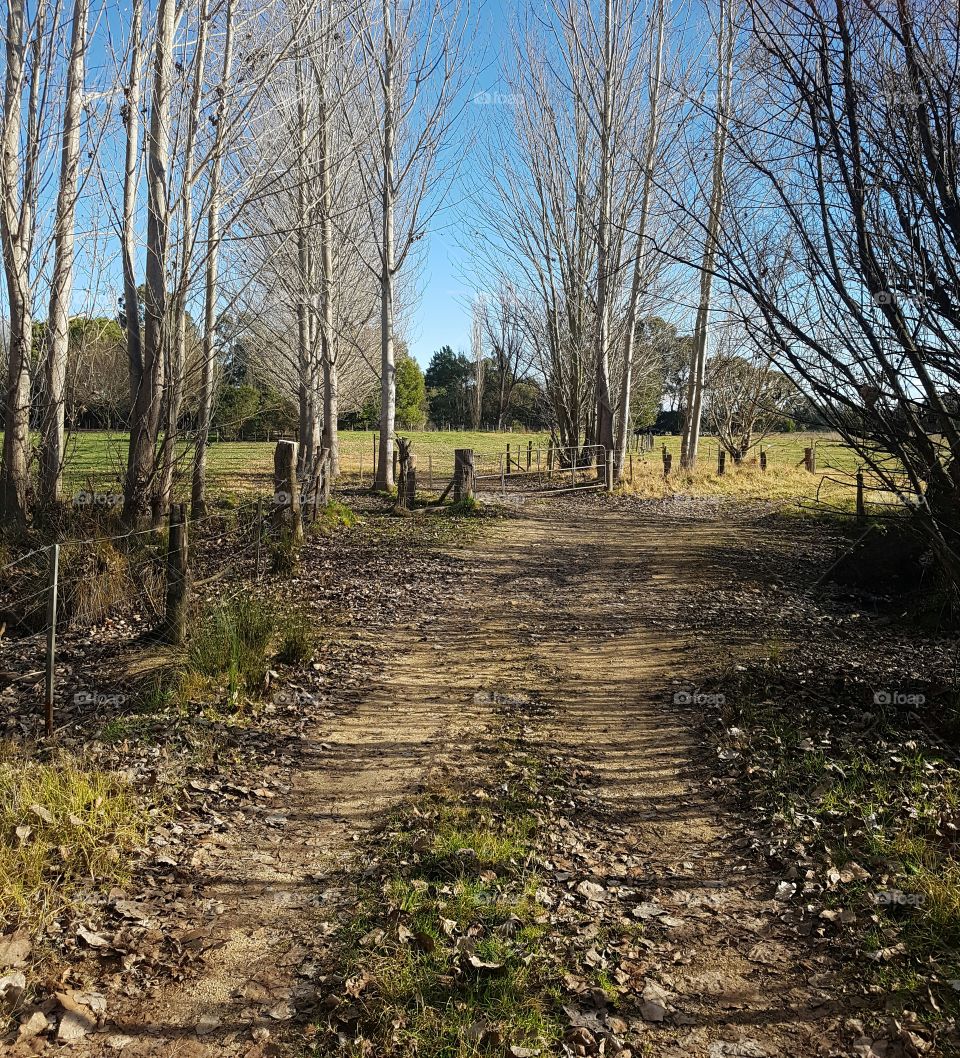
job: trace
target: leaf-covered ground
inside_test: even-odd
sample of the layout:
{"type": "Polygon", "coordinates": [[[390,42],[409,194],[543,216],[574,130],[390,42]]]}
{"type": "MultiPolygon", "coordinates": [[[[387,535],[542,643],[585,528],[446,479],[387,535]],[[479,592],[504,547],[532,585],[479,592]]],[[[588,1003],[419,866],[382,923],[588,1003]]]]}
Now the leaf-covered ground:
{"type": "MultiPolygon", "coordinates": [[[[182,662],[142,696],[144,642],[98,628],[67,634],[63,685],[83,686],[93,656],[100,685],[127,700],[72,710],[59,750],[128,786],[149,818],[141,836],[139,814],[117,879],[105,872],[32,932],[21,924],[0,939],[0,988],[14,1013],[9,1041],[18,1055],[42,1054],[70,1041],[76,1054],[513,1056],[554,1055],[772,1056],[949,1054],[952,1042],[954,772],[945,748],[950,725],[923,726],[917,702],[881,709],[875,695],[925,695],[944,721],[955,640],[910,628],[886,603],[815,585],[843,541],[820,526],[733,504],[581,495],[527,506],[505,521],[383,517],[369,500],[357,526],[336,518],[290,568],[283,553],[258,581],[249,551],[230,561],[226,538],[199,543],[213,580],[205,618],[182,662]]],[[[29,749],[22,708],[8,692],[14,751],[29,749]]],[[[28,671],[27,640],[4,646],[8,669],[28,671]]],[[[17,825],[50,826],[34,812],[17,825]]]]}

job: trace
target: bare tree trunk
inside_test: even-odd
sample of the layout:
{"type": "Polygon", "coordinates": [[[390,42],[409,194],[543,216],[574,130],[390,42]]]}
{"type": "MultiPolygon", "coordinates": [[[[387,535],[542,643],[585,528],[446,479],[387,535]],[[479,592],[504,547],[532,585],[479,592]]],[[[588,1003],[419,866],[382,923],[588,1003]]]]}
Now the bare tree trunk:
{"type": "Polygon", "coordinates": [[[161,452],[161,466],[158,494],[161,511],[165,513],[171,503],[180,411],[182,402],[186,359],[186,303],[194,237],[193,224],[193,186],[195,179],[194,149],[202,99],[209,20],[209,0],[202,0],[199,17],[198,35],[193,59],[194,79],[183,154],[182,207],[179,256],[180,280],[172,305],[173,341],[165,344],[168,357],[164,433],[161,452]]]}
{"type": "Polygon", "coordinates": [[[80,127],[83,95],[89,0],[75,0],[72,18],[71,47],[66,79],[62,139],[60,180],[54,224],[54,258],[49,308],[45,365],[46,403],[44,410],[40,489],[42,503],[51,507],[59,503],[64,459],[64,403],[69,334],[69,317],[73,283],[73,269],[80,147],[80,127]]]}
{"type": "Polygon", "coordinates": [[[596,431],[595,442],[611,453],[614,447],[613,412],[610,395],[610,294],[612,261],[610,247],[613,183],[613,119],[612,80],[614,73],[612,10],[612,0],[604,0],[602,104],[600,118],[599,196],[600,202],[597,235],[597,297],[598,337],[596,357],[595,393],[596,407],[596,431]]]}
{"type": "Polygon", "coordinates": [[[331,477],[339,475],[338,410],[339,387],[336,338],[334,332],[333,305],[333,283],[332,164],[329,136],[330,119],[326,84],[321,84],[319,104],[320,187],[321,207],[320,237],[321,295],[321,338],[323,381],[323,446],[329,450],[331,477]]]}
{"type": "Polygon", "coordinates": [[[149,509],[149,493],[156,470],[156,451],[163,379],[164,344],[168,337],[166,274],[169,234],[169,168],[173,47],[176,23],[175,0],[159,0],[157,14],[154,79],[148,158],[148,212],[146,242],[146,282],[143,371],[132,412],[123,515],[125,523],[133,527],[144,521],[149,509]]]}
{"type": "Polygon", "coordinates": [[[35,38],[33,50],[26,149],[22,150],[22,95],[26,70],[27,27],[24,0],[9,0],[6,29],[6,74],[3,107],[2,150],[2,220],[3,254],[9,309],[9,327],[8,364],[4,405],[3,463],[0,478],[0,518],[19,524],[25,523],[28,515],[28,475],[30,448],[29,424],[30,402],[30,369],[32,349],[32,293],[30,275],[30,249],[34,218],[34,189],[38,108],[39,46],[45,22],[45,4],[35,14],[35,38]],[[20,161],[23,157],[23,183],[20,191],[20,161]]]}
{"type": "Polygon", "coordinates": [[[122,260],[124,291],[124,310],[128,359],[130,411],[131,418],[141,383],[143,371],[140,300],[136,276],[136,205],[138,184],[140,113],[142,62],[142,24],[143,0],[133,0],[131,15],[131,56],[123,110],[126,132],[123,211],[122,260]]]}
{"type": "Polygon", "coordinates": [[[225,15],[225,37],[221,81],[218,91],[218,103],[216,115],[216,133],[210,167],[205,278],[205,298],[202,357],[198,414],[198,431],[192,477],[191,506],[193,518],[202,517],[206,512],[206,479],[208,450],[213,408],[215,341],[217,316],[216,305],[220,238],[221,183],[226,125],[226,102],[232,71],[235,0],[227,0],[225,15]]]}
{"type": "Polygon", "coordinates": [[[696,463],[701,425],[706,369],[706,356],[712,287],[723,200],[724,161],[732,86],[734,35],[732,0],[720,0],[720,23],[717,30],[718,85],[709,209],[700,282],[700,296],[694,331],[687,395],[687,413],[681,447],[681,465],[692,470],[696,463]]]}
{"type": "Polygon", "coordinates": [[[665,30],[665,0],[658,0],[655,16],[648,104],[649,108],[649,122],[644,154],[644,169],[639,221],[624,346],[624,362],[618,406],[619,412],[615,450],[615,479],[621,480],[626,456],[632,399],[634,358],[641,291],[644,279],[644,266],[646,258],[646,237],[652,196],[654,161],[660,136],[660,93],[663,71],[663,58],[665,30]]]}
{"type": "Polygon", "coordinates": [[[395,115],[394,86],[394,45],[392,30],[390,0],[383,0],[384,40],[385,49],[383,76],[382,239],[380,248],[381,324],[381,404],[379,446],[379,463],[376,476],[376,488],[389,489],[394,486],[392,460],[394,439],[396,404],[396,379],[394,339],[395,221],[394,157],[395,115]]]}

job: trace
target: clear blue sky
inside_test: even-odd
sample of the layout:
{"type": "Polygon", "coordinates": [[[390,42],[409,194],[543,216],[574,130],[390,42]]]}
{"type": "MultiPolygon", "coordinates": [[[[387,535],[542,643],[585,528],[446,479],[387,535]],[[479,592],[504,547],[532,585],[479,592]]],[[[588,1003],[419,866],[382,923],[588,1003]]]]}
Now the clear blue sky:
{"type": "MultiPolygon", "coordinates": [[[[448,343],[456,350],[469,350],[470,326],[469,302],[475,292],[464,275],[467,256],[464,246],[471,219],[471,204],[461,198],[467,193],[466,180],[462,180],[454,187],[450,202],[436,219],[428,238],[419,288],[421,295],[414,306],[407,329],[410,351],[422,366],[426,367],[433,352],[448,343]]],[[[496,96],[505,92],[503,69],[510,49],[512,28],[523,10],[523,0],[484,0],[476,15],[478,24],[475,52],[479,57],[460,133],[466,143],[478,122],[477,106],[497,105],[496,96]]],[[[464,174],[470,171],[470,158],[464,156],[461,167],[464,174]]]]}

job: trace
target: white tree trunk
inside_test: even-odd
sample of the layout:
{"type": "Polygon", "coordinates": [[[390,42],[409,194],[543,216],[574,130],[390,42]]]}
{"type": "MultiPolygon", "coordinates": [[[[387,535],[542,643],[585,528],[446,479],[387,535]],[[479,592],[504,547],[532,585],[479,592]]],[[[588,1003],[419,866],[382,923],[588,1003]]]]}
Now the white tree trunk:
{"type": "Polygon", "coordinates": [[[142,59],[142,26],[143,0],[133,0],[131,15],[130,46],[130,63],[123,112],[126,129],[124,175],[122,233],[122,260],[129,381],[129,405],[132,413],[139,392],[143,371],[140,317],[140,300],[136,275],[136,208],[139,181],[138,177],[142,59]]]}
{"type": "Polygon", "coordinates": [[[602,105],[600,114],[599,199],[599,213],[597,233],[597,293],[598,343],[596,357],[596,442],[607,452],[613,451],[614,445],[613,411],[610,392],[610,334],[612,259],[610,246],[614,168],[614,141],[615,137],[613,108],[614,48],[613,33],[612,0],[604,0],[602,105]]]}
{"type": "Polygon", "coordinates": [[[713,275],[723,202],[724,161],[733,77],[734,30],[731,0],[720,0],[720,23],[717,30],[718,85],[709,207],[700,282],[700,294],[694,332],[687,392],[686,418],[681,446],[681,465],[692,470],[696,463],[701,425],[706,373],[706,358],[713,275]]]}
{"type": "Polygon", "coordinates": [[[395,312],[394,297],[396,247],[395,238],[394,140],[395,136],[394,57],[390,0],[383,0],[384,40],[383,92],[382,235],[380,251],[381,323],[381,404],[379,446],[379,462],[376,478],[376,488],[391,489],[393,485],[393,453],[396,407],[396,375],[394,341],[395,312]]]}
{"type": "Polygon", "coordinates": [[[49,307],[45,366],[46,404],[44,410],[40,489],[43,504],[51,506],[59,503],[64,459],[64,404],[69,335],[70,304],[72,295],[76,208],[78,192],[81,117],[83,100],[89,0],[75,0],[72,18],[70,55],[67,71],[62,134],[60,179],[54,224],[54,258],[49,307]]]}
{"type": "Polygon", "coordinates": [[[198,401],[198,430],[192,475],[191,508],[194,519],[206,514],[206,482],[209,439],[213,413],[215,344],[217,316],[216,305],[220,239],[221,181],[226,132],[227,96],[232,74],[235,0],[227,0],[225,15],[225,37],[221,78],[218,95],[219,99],[216,114],[216,132],[210,165],[205,274],[205,296],[200,389],[198,401]]]}
{"type": "MultiPolygon", "coordinates": [[[[27,493],[30,450],[29,414],[30,410],[30,369],[32,350],[32,291],[30,273],[30,245],[34,219],[32,143],[28,142],[26,152],[21,149],[22,121],[22,94],[25,88],[27,35],[28,30],[24,0],[9,0],[6,27],[6,74],[3,104],[2,153],[2,220],[3,254],[9,311],[8,365],[4,404],[3,464],[0,479],[0,517],[22,525],[27,519],[27,493]],[[22,156],[24,165],[22,186],[20,162],[22,156]]],[[[29,99],[28,140],[34,138],[37,113],[37,51],[35,47],[29,99]]],[[[39,39],[45,19],[45,7],[36,12],[34,29],[39,39]]]]}
{"type": "Polygon", "coordinates": [[[167,334],[167,291],[166,278],[169,236],[169,183],[173,49],[176,24],[176,0],[159,0],[156,19],[154,78],[148,153],[148,207],[146,241],[146,292],[142,374],[132,412],[123,516],[128,525],[134,526],[143,523],[149,508],[149,491],[153,485],[156,468],[156,451],[163,379],[164,342],[167,334]]]}
{"type": "Polygon", "coordinates": [[[179,262],[180,276],[179,285],[171,305],[173,341],[165,343],[167,355],[165,417],[161,457],[160,481],[158,490],[160,511],[166,512],[171,502],[186,359],[186,303],[195,234],[193,223],[193,187],[195,180],[195,144],[203,91],[209,23],[209,0],[201,0],[197,41],[193,55],[194,77],[183,155],[183,166],[179,262]]]}
{"type": "Polygon", "coordinates": [[[644,154],[644,170],[637,237],[624,347],[624,364],[618,406],[619,412],[615,453],[615,472],[617,480],[621,480],[625,463],[631,420],[631,413],[636,332],[644,276],[647,246],[647,234],[653,186],[654,163],[661,132],[660,96],[663,73],[663,59],[665,28],[665,1],[658,0],[654,21],[648,105],[649,109],[649,122],[644,154]]]}

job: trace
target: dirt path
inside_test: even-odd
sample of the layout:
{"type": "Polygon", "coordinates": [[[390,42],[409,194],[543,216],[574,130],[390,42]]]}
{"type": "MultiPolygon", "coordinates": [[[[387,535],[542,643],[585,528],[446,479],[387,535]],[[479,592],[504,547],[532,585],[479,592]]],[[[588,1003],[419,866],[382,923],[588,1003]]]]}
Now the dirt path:
{"type": "Polygon", "coordinates": [[[556,712],[548,733],[550,751],[593,774],[598,782],[594,824],[601,836],[585,858],[599,884],[636,890],[650,911],[645,923],[651,999],[666,1012],[662,1022],[648,1020],[643,1027],[653,1054],[691,1058],[733,1056],[805,1056],[849,1052],[838,1047],[839,1012],[831,1000],[832,961],[826,953],[798,940],[784,905],[774,898],[777,882],[744,847],[735,818],[717,804],[700,763],[704,757],[687,708],[673,704],[675,694],[696,679],[704,663],[726,649],[744,650],[732,613],[730,634],[704,641],[676,629],[677,601],[737,580],[743,554],[760,541],[760,529],[711,521],[666,523],[661,519],[628,518],[597,508],[558,532],[556,515],[545,511],[525,522],[515,558],[552,536],[553,544],[540,562],[527,564],[521,582],[531,600],[523,625],[538,656],[551,661],[556,712]]]}
{"type": "Polygon", "coordinates": [[[547,694],[556,709],[542,731],[543,746],[573,767],[588,767],[598,779],[593,815],[598,842],[590,860],[601,884],[621,884],[643,892],[654,912],[646,927],[650,979],[664,1012],[663,1021],[644,1021],[653,1054],[696,1057],[829,1054],[839,1017],[829,1002],[828,957],[798,942],[781,920],[785,908],[773,898],[776,881],[742,855],[735,817],[724,814],[702,782],[697,740],[685,711],[670,704],[674,691],[697,676],[699,654],[719,649],[665,626],[678,595],[705,591],[734,573],[721,557],[733,531],[741,543],[751,530],[708,521],[668,524],[605,506],[560,501],[527,508],[481,543],[483,566],[470,575],[442,618],[393,631],[389,665],[342,719],[310,738],[284,804],[255,826],[204,850],[197,864],[198,882],[222,909],[213,926],[216,942],[203,977],[169,986],[144,1004],[111,1002],[112,1021],[72,1053],[187,1056],[269,1054],[312,994],[309,964],[336,916],[342,865],[350,861],[357,837],[436,772],[462,773],[478,764],[469,755],[493,717],[482,690],[547,694]]]}

